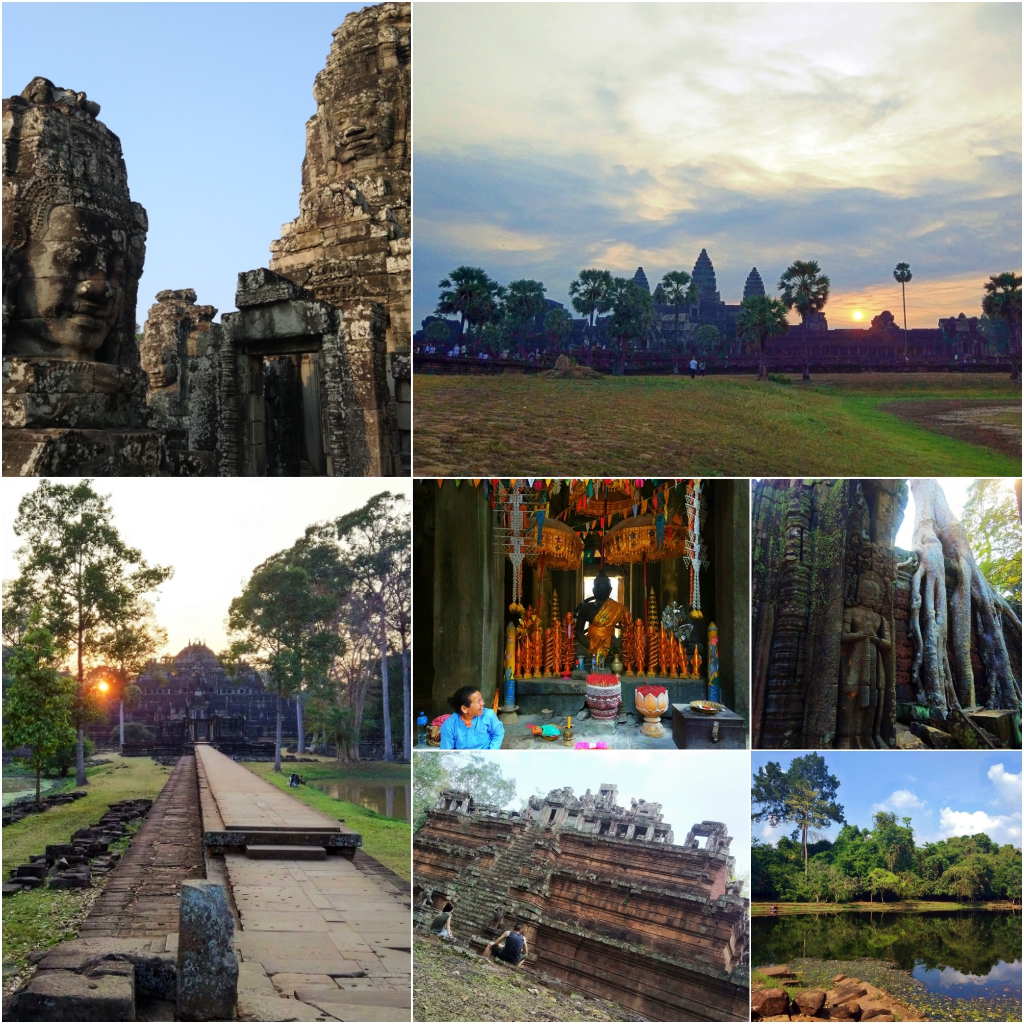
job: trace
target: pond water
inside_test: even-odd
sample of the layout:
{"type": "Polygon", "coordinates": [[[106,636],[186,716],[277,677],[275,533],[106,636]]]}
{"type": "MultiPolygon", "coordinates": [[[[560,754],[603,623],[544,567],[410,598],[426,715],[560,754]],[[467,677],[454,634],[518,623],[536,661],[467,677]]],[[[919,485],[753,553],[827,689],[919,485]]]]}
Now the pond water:
{"type": "Polygon", "coordinates": [[[855,960],[859,958],[889,961],[911,974],[927,991],[955,998],[1022,998],[1021,950],[1022,932],[1020,913],[1000,911],[955,910],[917,913],[851,912],[752,918],[752,965],[763,966],[808,957],[825,960],[855,960]]]}
{"type": "Polygon", "coordinates": [[[365,807],[389,818],[408,820],[411,797],[409,784],[391,784],[383,783],[378,780],[363,780],[356,778],[346,778],[338,780],[309,780],[307,784],[333,798],[347,801],[365,807]]]}
{"type": "MultiPolygon", "coordinates": [[[[23,776],[3,776],[2,783],[2,804],[6,805],[19,798],[30,794],[34,795],[35,789],[35,777],[23,776]]],[[[41,792],[44,793],[55,784],[55,780],[42,779],[41,784],[41,792]]]]}

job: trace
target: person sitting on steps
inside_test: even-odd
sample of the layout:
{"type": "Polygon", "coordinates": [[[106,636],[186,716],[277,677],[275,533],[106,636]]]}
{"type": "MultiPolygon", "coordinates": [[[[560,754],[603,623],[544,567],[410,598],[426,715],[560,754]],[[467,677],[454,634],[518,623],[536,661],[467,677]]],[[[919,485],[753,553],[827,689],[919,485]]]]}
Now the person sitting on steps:
{"type": "Polygon", "coordinates": [[[452,942],[455,938],[451,929],[451,920],[454,909],[454,905],[447,901],[442,911],[433,919],[430,927],[430,931],[443,941],[452,942]]]}
{"type": "Polygon", "coordinates": [[[487,946],[484,951],[484,956],[493,956],[512,966],[517,966],[526,958],[528,951],[527,941],[522,932],[522,923],[516,923],[511,930],[508,930],[487,946]]]}

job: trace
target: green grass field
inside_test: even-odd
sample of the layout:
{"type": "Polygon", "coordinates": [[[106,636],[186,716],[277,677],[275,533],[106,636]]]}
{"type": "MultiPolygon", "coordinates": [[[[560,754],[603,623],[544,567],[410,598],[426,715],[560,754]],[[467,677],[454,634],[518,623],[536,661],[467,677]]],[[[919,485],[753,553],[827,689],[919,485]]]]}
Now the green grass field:
{"type": "Polygon", "coordinates": [[[354,803],[334,799],[308,785],[289,790],[287,783],[291,771],[295,771],[307,779],[327,780],[353,778],[382,782],[407,783],[410,778],[410,766],[365,761],[354,765],[340,765],[332,759],[321,759],[316,762],[283,765],[283,773],[275,773],[270,762],[244,762],[245,767],[316,809],[336,819],[344,819],[345,825],[362,835],[362,847],[365,852],[404,879],[411,880],[410,822],[398,819],[391,819],[354,803]]]}
{"type": "Polygon", "coordinates": [[[1003,375],[963,374],[874,374],[822,375],[805,384],[797,378],[788,384],[758,382],[752,377],[607,377],[601,380],[549,380],[535,375],[415,376],[414,474],[471,476],[642,475],[647,476],[844,475],[887,476],[1020,475],[1020,388],[1003,375]],[[930,401],[944,418],[927,416],[930,401]]]}
{"type": "MultiPolygon", "coordinates": [[[[72,804],[60,806],[40,814],[33,815],[3,829],[3,869],[5,881],[11,868],[26,862],[29,855],[43,853],[47,844],[64,843],[76,831],[97,821],[111,803],[128,798],[156,798],[172,770],[157,764],[149,758],[123,758],[116,754],[99,755],[112,763],[87,769],[88,796],[72,804]]],[[[44,887],[3,899],[3,978],[5,995],[19,985],[29,966],[28,955],[32,950],[49,947],[74,936],[102,889],[102,881],[88,889],[52,890],[44,887]]],[[[121,841],[110,848],[122,849],[128,841],[121,841]]]]}

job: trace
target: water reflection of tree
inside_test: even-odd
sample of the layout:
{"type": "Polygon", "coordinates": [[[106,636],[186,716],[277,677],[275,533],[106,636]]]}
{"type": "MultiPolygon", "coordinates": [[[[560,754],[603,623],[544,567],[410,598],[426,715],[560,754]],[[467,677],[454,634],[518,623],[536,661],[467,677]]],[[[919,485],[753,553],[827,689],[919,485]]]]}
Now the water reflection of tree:
{"type": "Polygon", "coordinates": [[[958,911],[935,913],[852,913],[787,915],[783,917],[757,917],[753,919],[752,949],[755,964],[782,963],[794,958],[808,956],[835,960],[869,958],[893,961],[906,971],[921,963],[930,969],[950,967],[963,973],[984,976],[1000,961],[1012,962],[1020,958],[1022,931],[1020,915],[986,911],[958,911]]]}

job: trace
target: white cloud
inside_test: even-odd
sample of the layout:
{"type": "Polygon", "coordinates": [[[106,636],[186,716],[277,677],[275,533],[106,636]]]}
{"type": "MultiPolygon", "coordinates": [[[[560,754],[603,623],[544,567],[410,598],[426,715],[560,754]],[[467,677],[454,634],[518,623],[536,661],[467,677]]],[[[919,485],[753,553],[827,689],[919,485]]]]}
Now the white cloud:
{"type": "Polygon", "coordinates": [[[872,812],[923,809],[924,805],[913,792],[907,789],[895,790],[884,802],[872,805],[872,812]]]}
{"type": "Polygon", "coordinates": [[[972,811],[955,811],[951,808],[943,807],[940,813],[939,837],[967,836],[979,833],[987,834],[995,843],[1010,843],[1020,847],[1022,833],[1020,812],[1008,815],[991,815],[982,810],[972,811]]]}
{"type": "Polygon", "coordinates": [[[1022,800],[1022,773],[1012,774],[1006,771],[1003,764],[999,763],[991,767],[988,772],[988,777],[995,787],[997,792],[996,800],[992,801],[994,806],[1000,804],[1010,807],[1020,807],[1022,800]]]}

